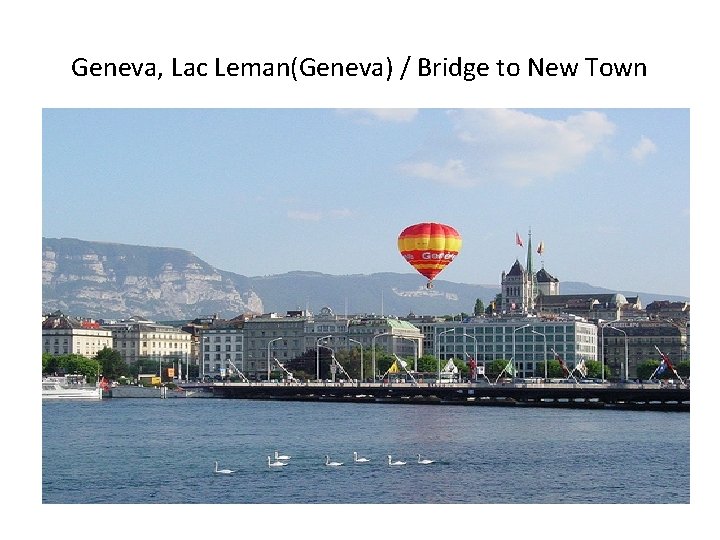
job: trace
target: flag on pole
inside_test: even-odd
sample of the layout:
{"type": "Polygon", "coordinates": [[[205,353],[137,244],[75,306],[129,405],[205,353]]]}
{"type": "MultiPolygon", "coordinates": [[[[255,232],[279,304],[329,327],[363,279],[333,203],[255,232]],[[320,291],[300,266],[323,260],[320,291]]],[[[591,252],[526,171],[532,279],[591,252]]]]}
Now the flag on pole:
{"type": "Polygon", "coordinates": [[[569,370],[562,359],[558,355],[558,360],[563,371],[563,373],[567,373],[568,374],[570,373],[569,370]]]}
{"type": "Polygon", "coordinates": [[[523,241],[518,232],[516,232],[516,244],[522,247],[523,245],[523,241]]]}
{"type": "Polygon", "coordinates": [[[538,254],[542,255],[544,252],[544,242],[541,241],[538,246],[537,251],[538,254]]]}
{"type": "Polygon", "coordinates": [[[513,377],[516,375],[517,371],[514,365],[514,360],[511,359],[505,368],[505,370],[509,375],[513,377]]]}
{"type": "Polygon", "coordinates": [[[581,377],[587,377],[588,370],[586,366],[585,367],[585,362],[583,358],[576,366],[577,371],[583,376],[581,377]]]}
{"type": "Polygon", "coordinates": [[[569,376],[571,372],[569,369],[566,365],[561,356],[556,352],[554,348],[551,350],[558,361],[562,370],[563,373],[567,373],[569,376]]]}
{"type": "Polygon", "coordinates": [[[655,346],[656,350],[657,350],[661,357],[661,363],[656,372],[657,375],[661,374],[668,369],[675,375],[682,380],[681,378],[675,369],[667,354],[663,353],[657,346],[655,346]]]}
{"type": "Polygon", "coordinates": [[[662,355],[662,359],[664,363],[671,371],[675,372],[675,369],[671,362],[669,358],[666,353],[661,353],[662,355]]]}

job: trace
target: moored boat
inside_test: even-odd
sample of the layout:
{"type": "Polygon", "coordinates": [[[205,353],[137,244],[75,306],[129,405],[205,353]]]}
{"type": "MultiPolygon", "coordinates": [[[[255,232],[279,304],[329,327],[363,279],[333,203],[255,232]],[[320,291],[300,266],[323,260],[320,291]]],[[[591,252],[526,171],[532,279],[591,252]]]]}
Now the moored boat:
{"type": "Polygon", "coordinates": [[[84,384],[84,379],[70,376],[51,376],[42,379],[42,399],[92,399],[97,400],[102,399],[102,394],[103,388],[99,385],[92,386],[84,384]]]}

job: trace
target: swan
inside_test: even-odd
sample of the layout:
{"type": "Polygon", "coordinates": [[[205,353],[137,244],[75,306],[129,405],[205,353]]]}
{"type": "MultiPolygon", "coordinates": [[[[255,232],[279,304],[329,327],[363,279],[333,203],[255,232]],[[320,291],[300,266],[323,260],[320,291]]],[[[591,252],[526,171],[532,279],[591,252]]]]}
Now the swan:
{"type": "Polygon", "coordinates": [[[271,461],[271,457],[267,455],[268,462],[268,466],[271,467],[281,467],[287,465],[287,463],[282,461],[271,461]]]}
{"type": "Polygon", "coordinates": [[[219,469],[218,467],[218,463],[219,462],[215,461],[215,467],[214,472],[217,474],[221,474],[228,475],[232,474],[236,471],[228,469],[219,469]]]}
{"type": "Polygon", "coordinates": [[[418,461],[417,462],[417,463],[422,464],[431,464],[435,462],[434,460],[425,459],[421,459],[421,455],[419,454],[417,454],[418,461]]]}
{"type": "Polygon", "coordinates": [[[330,466],[341,466],[344,464],[341,462],[330,461],[329,455],[328,457],[326,454],[326,461],[325,465],[330,466]]]}
{"type": "Polygon", "coordinates": [[[363,457],[358,457],[358,456],[357,452],[353,452],[354,460],[354,462],[359,463],[365,463],[371,461],[367,458],[363,457]]]}
{"type": "Polygon", "coordinates": [[[291,456],[287,455],[279,455],[279,453],[276,449],[275,452],[275,460],[287,460],[291,459],[291,456]]]}
{"type": "Polygon", "coordinates": [[[397,460],[399,461],[392,461],[392,456],[390,455],[388,455],[388,465],[393,466],[405,465],[408,462],[397,460]]]}

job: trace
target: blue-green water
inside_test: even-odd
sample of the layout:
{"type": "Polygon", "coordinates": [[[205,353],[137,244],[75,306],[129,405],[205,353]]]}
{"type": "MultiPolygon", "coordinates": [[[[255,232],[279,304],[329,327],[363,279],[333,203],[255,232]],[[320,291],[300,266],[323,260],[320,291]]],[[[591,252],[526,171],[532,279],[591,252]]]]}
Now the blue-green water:
{"type": "Polygon", "coordinates": [[[416,405],[348,404],[201,399],[110,399],[97,402],[45,401],[42,405],[42,503],[184,503],[295,504],[318,503],[378,504],[631,503],[690,503],[689,445],[690,415],[685,413],[416,405]],[[266,458],[276,451],[292,456],[287,467],[269,469],[266,458]],[[213,474],[216,459],[222,467],[238,471],[230,477],[213,474]],[[372,460],[367,464],[353,464],[353,450],[372,460]],[[387,454],[409,463],[398,467],[387,466],[387,454]],[[345,463],[340,467],[325,467],[325,456],[345,463]],[[431,465],[417,465],[417,454],[437,461],[431,465]]]}

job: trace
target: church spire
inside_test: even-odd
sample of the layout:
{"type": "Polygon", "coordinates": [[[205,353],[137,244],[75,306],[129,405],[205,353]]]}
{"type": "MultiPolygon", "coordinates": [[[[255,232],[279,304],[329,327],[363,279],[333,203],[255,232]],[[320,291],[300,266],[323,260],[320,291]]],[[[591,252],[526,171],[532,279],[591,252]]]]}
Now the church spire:
{"type": "Polygon", "coordinates": [[[527,272],[531,275],[533,274],[532,255],[532,247],[531,230],[529,227],[528,238],[527,257],[526,268],[527,272]]]}

